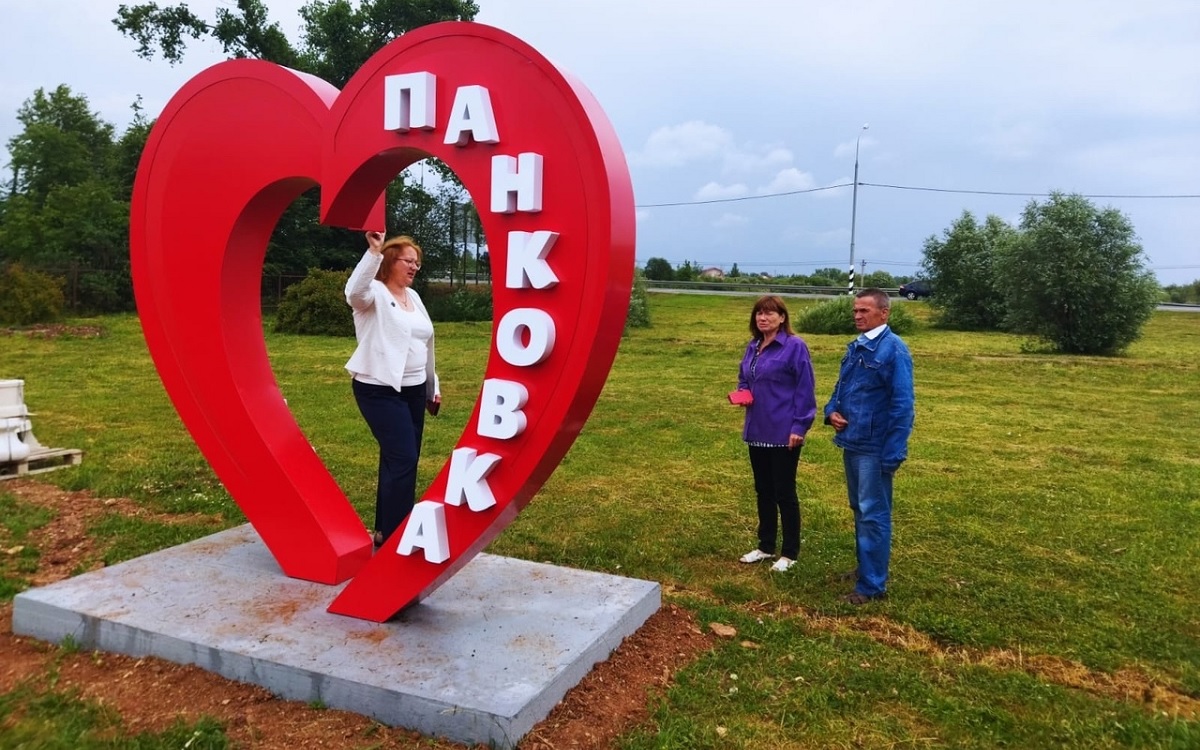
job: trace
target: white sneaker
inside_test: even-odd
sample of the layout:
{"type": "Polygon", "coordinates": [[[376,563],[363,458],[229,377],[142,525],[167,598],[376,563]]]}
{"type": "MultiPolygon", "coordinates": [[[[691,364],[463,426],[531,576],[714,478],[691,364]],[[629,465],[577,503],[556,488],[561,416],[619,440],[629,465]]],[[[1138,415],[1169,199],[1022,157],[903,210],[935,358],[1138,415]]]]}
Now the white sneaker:
{"type": "Polygon", "coordinates": [[[745,563],[755,563],[770,559],[774,557],[774,555],[763,552],[757,548],[740,557],[740,562],[745,563]]]}
{"type": "Polygon", "coordinates": [[[771,570],[775,572],[786,572],[796,564],[795,560],[784,557],[780,557],[771,567],[771,570]]]}

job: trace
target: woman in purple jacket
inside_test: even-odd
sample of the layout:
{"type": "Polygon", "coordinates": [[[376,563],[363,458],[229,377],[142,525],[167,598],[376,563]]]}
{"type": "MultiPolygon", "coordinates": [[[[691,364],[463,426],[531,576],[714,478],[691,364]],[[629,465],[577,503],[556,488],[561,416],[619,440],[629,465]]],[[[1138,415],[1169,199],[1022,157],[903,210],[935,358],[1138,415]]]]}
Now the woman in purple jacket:
{"type": "Polygon", "coordinates": [[[782,525],[782,543],[779,559],[770,567],[773,571],[786,572],[795,564],[800,545],[800,512],[796,486],[797,467],[805,437],[814,420],[816,411],[815,386],[812,364],[806,343],[791,330],[787,306],[779,296],[769,295],[758,299],[751,312],[749,327],[753,337],[747,346],[739,371],[738,390],[749,390],[753,400],[746,405],[743,438],[747,444],[757,500],[758,522],[758,546],[740,558],[742,563],[755,563],[774,557],[778,527],[782,525]]]}

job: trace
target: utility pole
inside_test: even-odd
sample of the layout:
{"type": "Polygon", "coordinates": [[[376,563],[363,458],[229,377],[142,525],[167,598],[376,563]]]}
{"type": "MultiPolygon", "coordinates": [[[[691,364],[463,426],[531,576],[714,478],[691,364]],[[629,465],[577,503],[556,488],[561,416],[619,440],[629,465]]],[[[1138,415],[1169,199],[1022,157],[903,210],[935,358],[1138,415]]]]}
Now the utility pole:
{"type": "Polygon", "coordinates": [[[857,197],[859,162],[859,151],[862,133],[869,128],[869,124],[864,124],[861,129],[856,140],[856,144],[852,196],[852,217],[850,243],[849,278],[848,287],[848,294],[854,294],[854,286],[855,268],[854,259],[857,197]]]}

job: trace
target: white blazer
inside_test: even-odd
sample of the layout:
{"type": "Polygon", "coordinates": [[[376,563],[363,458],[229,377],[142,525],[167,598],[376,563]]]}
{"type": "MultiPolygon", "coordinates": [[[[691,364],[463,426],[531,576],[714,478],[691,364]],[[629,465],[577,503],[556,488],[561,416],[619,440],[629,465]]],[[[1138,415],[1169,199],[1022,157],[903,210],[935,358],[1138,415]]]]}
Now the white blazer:
{"type": "MultiPolygon", "coordinates": [[[[346,300],[353,310],[357,347],[345,366],[352,375],[364,375],[400,390],[412,336],[411,328],[386,285],[374,278],[382,262],[382,255],[373,254],[368,249],[351,274],[345,288],[346,300]]],[[[434,337],[428,341],[428,354],[426,366],[426,399],[430,400],[441,394],[435,367],[434,337]]],[[[409,287],[408,293],[416,311],[428,318],[428,314],[418,294],[409,287]]]]}

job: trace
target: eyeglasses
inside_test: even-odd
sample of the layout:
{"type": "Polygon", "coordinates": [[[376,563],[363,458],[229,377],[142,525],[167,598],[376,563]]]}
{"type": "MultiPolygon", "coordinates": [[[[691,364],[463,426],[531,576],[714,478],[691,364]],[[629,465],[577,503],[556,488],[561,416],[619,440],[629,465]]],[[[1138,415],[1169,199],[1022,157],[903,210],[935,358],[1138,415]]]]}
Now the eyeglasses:
{"type": "Polygon", "coordinates": [[[420,270],[421,264],[419,260],[406,258],[397,258],[397,261],[401,262],[414,269],[415,270],[420,270]]]}

